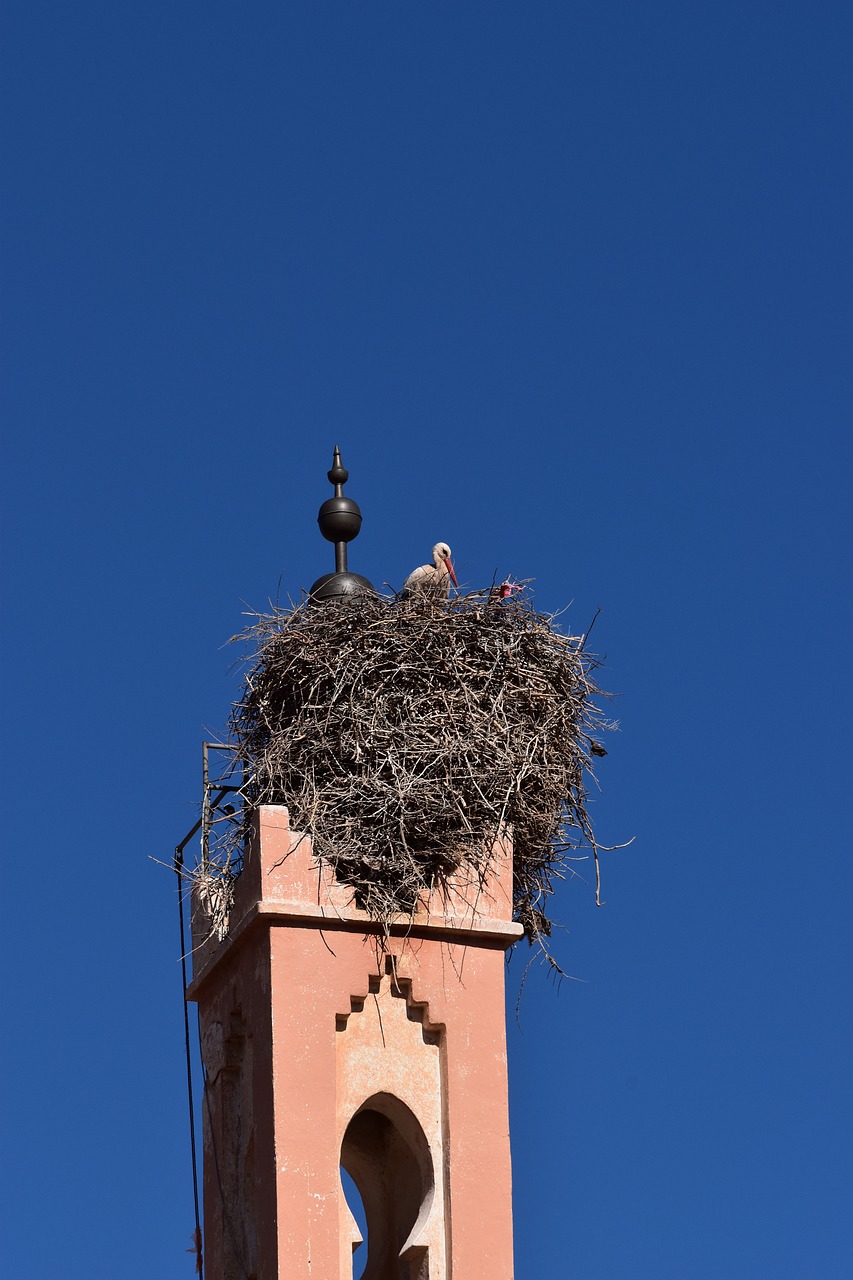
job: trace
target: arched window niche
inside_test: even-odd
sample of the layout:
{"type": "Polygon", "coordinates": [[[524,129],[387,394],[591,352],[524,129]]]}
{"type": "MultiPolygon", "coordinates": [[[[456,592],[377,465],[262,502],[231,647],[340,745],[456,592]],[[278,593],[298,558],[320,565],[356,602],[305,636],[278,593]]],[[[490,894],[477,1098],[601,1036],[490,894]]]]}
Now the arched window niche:
{"type": "Polygon", "coordinates": [[[431,1211],[435,1194],[434,1164],[425,1134],[417,1118],[406,1104],[392,1094],[380,1092],[367,1099],[354,1114],[346,1129],[341,1148],[340,1163],[355,1183],[362,1200],[367,1225],[366,1240],[368,1254],[361,1280],[429,1280],[428,1247],[416,1243],[431,1211]]]}

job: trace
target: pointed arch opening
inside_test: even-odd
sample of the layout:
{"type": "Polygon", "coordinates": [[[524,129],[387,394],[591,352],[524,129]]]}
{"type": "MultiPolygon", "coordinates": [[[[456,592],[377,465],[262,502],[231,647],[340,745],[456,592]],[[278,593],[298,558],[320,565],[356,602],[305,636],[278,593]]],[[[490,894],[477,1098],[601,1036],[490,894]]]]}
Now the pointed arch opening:
{"type": "Polygon", "coordinates": [[[423,1129],[412,1111],[399,1099],[388,1093],[377,1093],[365,1101],[352,1118],[344,1134],[340,1156],[341,1166],[354,1182],[362,1200],[366,1222],[367,1261],[361,1274],[363,1280],[426,1280],[428,1273],[428,1250],[416,1242],[430,1212],[435,1190],[433,1162],[423,1129]]]}

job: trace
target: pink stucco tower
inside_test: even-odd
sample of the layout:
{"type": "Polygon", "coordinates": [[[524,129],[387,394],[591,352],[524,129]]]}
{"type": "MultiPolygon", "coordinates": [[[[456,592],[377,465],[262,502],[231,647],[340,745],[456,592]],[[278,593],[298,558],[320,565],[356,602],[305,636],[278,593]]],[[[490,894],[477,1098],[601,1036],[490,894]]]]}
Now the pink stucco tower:
{"type": "MultiPolygon", "coordinates": [[[[512,1280],[511,1190],[504,1003],[504,953],[523,931],[512,919],[512,852],[508,842],[495,846],[485,879],[458,877],[418,901],[417,910],[382,927],[355,904],[352,889],[337,882],[328,864],[315,858],[309,837],[292,830],[284,805],[260,805],[251,810],[251,830],[224,940],[216,940],[196,892],[193,916],[193,979],[187,995],[198,1004],[204,1072],[204,1255],[206,1280],[351,1280],[360,1231],[344,1197],[340,1170],[345,1169],[360,1191],[367,1222],[367,1280],[512,1280]]],[[[318,520],[323,536],[335,544],[335,572],[323,575],[311,588],[311,600],[336,609],[348,597],[374,588],[347,567],[347,544],[359,533],[362,512],[342,490],[348,476],[336,447],[329,476],[335,495],[322,504],[318,520]]]]}
{"type": "Polygon", "coordinates": [[[227,938],[205,938],[207,924],[196,909],[194,976],[188,995],[198,1003],[206,1083],[204,1165],[205,1275],[214,1280],[351,1280],[353,1251],[362,1237],[343,1196],[341,1166],[352,1176],[362,1196],[368,1227],[366,1280],[511,1280],[513,1271],[504,997],[504,953],[522,931],[512,920],[512,863],[510,846],[497,847],[487,883],[451,885],[439,901],[436,893],[411,917],[400,918],[387,938],[354,903],[350,891],[314,858],[310,840],[291,830],[286,807],[263,806],[254,813],[254,832],[237,888],[227,938]]]}

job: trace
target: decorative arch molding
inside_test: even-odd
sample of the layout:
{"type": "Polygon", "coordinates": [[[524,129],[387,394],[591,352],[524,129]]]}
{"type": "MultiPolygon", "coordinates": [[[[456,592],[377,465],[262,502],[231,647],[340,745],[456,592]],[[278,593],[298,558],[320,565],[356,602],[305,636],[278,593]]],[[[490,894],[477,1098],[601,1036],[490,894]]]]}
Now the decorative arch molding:
{"type": "Polygon", "coordinates": [[[412,979],[399,974],[395,956],[385,956],[384,973],[369,974],[365,995],[350,995],[350,1012],[336,1015],[336,1030],[345,1031],[351,1015],[364,1012],[365,1003],[370,996],[378,996],[383,987],[384,978],[388,980],[384,987],[394,998],[405,1001],[407,1018],[422,1025],[425,1044],[440,1045],[444,1027],[442,1023],[431,1021],[428,1001],[415,1000],[412,979]]]}
{"type": "MultiPolygon", "coordinates": [[[[450,1243],[449,1189],[446,1170],[445,1029],[430,1022],[427,1002],[413,1000],[411,981],[398,977],[390,963],[383,974],[370,977],[366,996],[352,996],[350,1013],[336,1017],[338,1120],[341,1164],[357,1185],[366,1213],[368,1258],[363,1280],[446,1280],[450,1243]]],[[[342,1241],[350,1253],[361,1241],[341,1190],[342,1241]]],[[[347,1264],[342,1247],[342,1275],[347,1264]]]]}

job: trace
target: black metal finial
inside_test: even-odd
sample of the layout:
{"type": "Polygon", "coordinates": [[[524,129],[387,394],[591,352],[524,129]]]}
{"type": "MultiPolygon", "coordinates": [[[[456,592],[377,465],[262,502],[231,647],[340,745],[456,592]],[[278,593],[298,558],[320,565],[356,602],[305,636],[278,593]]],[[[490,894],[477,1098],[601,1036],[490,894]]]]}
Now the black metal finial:
{"type": "Polygon", "coordinates": [[[367,579],[357,574],[349,573],[347,565],[347,544],[358,535],[362,522],[362,515],[357,503],[343,494],[343,486],[349,478],[349,473],[343,465],[339,448],[335,445],[332,468],[327,473],[328,479],[334,486],[334,497],[327,499],[320,508],[318,522],[322,535],[329,541],[334,542],[336,568],[334,573],[323,575],[313,586],[310,593],[310,599],[317,601],[364,592],[374,593],[374,589],[367,579]]]}
{"type": "Polygon", "coordinates": [[[361,526],[362,518],[360,509],[354,500],[343,495],[343,485],[350,475],[343,465],[339,448],[335,446],[332,468],[327,473],[329,481],[334,485],[335,496],[325,501],[320,508],[318,522],[321,532],[326,539],[336,544],[336,569],[337,573],[346,572],[346,544],[357,536],[361,526]]]}
{"type": "Polygon", "coordinates": [[[333,462],[332,468],[327,473],[328,479],[335,487],[336,496],[341,496],[341,486],[346,483],[349,478],[349,472],[343,467],[339,448],[336,444],[334,447],[333,462]]]}

